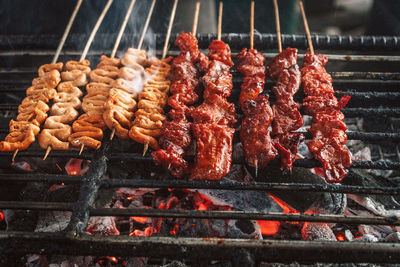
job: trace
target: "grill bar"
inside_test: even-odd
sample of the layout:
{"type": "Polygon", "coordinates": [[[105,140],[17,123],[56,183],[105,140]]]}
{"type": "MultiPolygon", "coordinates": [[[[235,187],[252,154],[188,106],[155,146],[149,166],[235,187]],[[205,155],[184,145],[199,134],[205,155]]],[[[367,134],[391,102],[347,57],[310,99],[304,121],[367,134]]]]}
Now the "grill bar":
{"type": "MultiPolygon", "coordinates": [[[[173,210],[139,209],[96,208],[91,208],[89,212],[90,216],[136,216],[145,217],[180,218],[215,219],[242,219],[265,220],[288,221],[319,222],[350,224],[386,225],[400,226],[400,218],[396,217],[370,216],[358,216],[336,215],[314,214],[277,213],[273,212],[268,213],[240,211],[227,211],[173,210]]],[[[0,204],[1,209],[46,210],[73,211],[73,206],[71,203],[49,202],[29,202],[7,201],[2,201],[0,204]]],[[[81,223],[74,223],[80,230],[83,221],[87,221],[83,218],[81,223]]],[[[73,223],[71,219],[71,224],[73,223]]]]}
{"type": "MultiPolygon", "coordinates": [[[[320,50],[346,50],[369,51],[399,51],[400,47],[400,37],[396,36],[340,36],[312,34],[312,41],[315,49],[320,50]]],[[[53,50],[56,48],[61,36],[59,35],[16,35],[14,36],[8,36],[0,37],[0,49],[4,50],[13,49],[42,49],[53,50]]],[[[226,34],[222,34],[222,41],[227,42],[232,49],[241,49],[248,46],[250,39],[249,34],[243,33],[239,34],[235,33],[230,33],[226,34]]],[[[275,52],[277,45],[277,41],[276,34],[264,34],[256,33],[254,36],[254,46],[260,50],[273,49],[275,52]]],[[[283,47],[288,46],[306,50],[308,47],[306,36],[302,34],[282,34],[282,43],[283,47]]],[[[112,46],[111,40],[115,40],[117,34],[105,34],[99,33],[97,40],[101,40],[93,44],[93,49],[107,49],[112,46]]],[[[64,46],[66,50],[74,49],[76,44],[87,38],[87,34],[70,34],[70,35],[64,46]]],[[[200,48],[206,48],[212,40],[217,39],[216,34],[197,34],[200,48]]],[[[130,47],[132,40],[139,40],[139,34],[133,35],[130,33],[123,35],[120,45],[122,47],[130,47]]],[[[154,37],[156,41],[156,47],[161,48],[165,39],[165,34],[155,34],[154,37]]],[[[171,47],[178,34],[171,35],[170,45],[171,47]]]]}
{"type": "Polygon", "coordinates": [[[15,253],[14,248],[18,246],[20,253],[60,254],[67,255],[122,256],[164,258],[187,258],[210,261],[210,259],[225,260],[231,261],[238,258],[242,253],[246,254],[256,261],[279,262],[285,263],[295,261],[302,263],[319,262],[327,262],[344,263],[348,262],[395,263],[400,262],[400,245],[393,243],[378,243],[338,242],[316,241],[309,242],[293,240],[257,240],[237,239],[203,238],[149,237],[103,236],[84,235],[72,236],[60,233],[0,232],[1,247],[5,253],[15,253]]]}

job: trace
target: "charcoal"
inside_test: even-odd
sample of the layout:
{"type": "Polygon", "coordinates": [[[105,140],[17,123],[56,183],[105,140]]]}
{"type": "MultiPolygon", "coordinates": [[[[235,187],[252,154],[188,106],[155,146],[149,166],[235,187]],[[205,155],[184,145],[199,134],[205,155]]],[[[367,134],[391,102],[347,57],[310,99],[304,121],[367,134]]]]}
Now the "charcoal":
{"type": "MultiPolygon", "coordinates": [[[[324,211],[323,213],[328,213],[341,214],[346,206],[346,198],[345,194],[324,192],[314,192],[279,191],[271,193],[281,199],[299,212],[305,212],[311,208],[324,211]]],[[[291,173],[287,172],[287,173],[282,172],[279,167],[280,166],[279,162],[273,162],[265,168],[258,171],[258,176],[254,176],[256,181],[263,182],[288,183],[297,183],[320,184],[326,183],[324,179],[312,173],[307,169],[298,167],[294,167],[291,173]]],[[[250,172],[254,175],[254,169],[247,166],[250,172]]]]}
{"type": "Polygon", "coordinates": [[[336,241],[336,237],[330,227],[325,223],[313,223],[307,222],[303,224],[302,232],[302,236],[304,240],[325,240],[336,241]]]}

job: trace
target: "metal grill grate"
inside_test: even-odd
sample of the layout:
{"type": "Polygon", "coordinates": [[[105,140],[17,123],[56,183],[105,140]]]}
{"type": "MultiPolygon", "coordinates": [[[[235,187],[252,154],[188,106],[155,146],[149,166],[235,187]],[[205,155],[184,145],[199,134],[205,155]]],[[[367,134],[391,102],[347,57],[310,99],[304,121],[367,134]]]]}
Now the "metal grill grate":
{"type": "MultiPolygon", "coordinates": [[[[400,195],[400,187],[370,187],[343,185],[267,182],[252,182],[248,183],[221,181],[214,182],[204,181],[141,179],[104,179],[109,160],[129,159],[138,162],[152,162],[151,156],[144,157],[137,153],[123,153],[113,150],[113,144],[106,136],[102,147],[98,152],[88,151],[79,156],[76,151],[53,151],[48,158],[79,158],[91,160],[87,174],[82,176],[43,174],[22,174],[14,173],[0,174],[0,182],[4,185],[17,182],[28,183],[36,182],[49,184],[62,181],[66,184],[80,184],[80,193],[78,202],[63,202],[0,201],[0,209],[73,211],[66,231],[61,233],[0,232],[0,253],[4,255],[12,253],[31,253],[85,255],[130,255],[154,257],[183,258],[208,260],[215,259],[231,260],[233,255],[237,255],[239,261],[250,263],[259,261],[284,262],[296,261],[301,262],[400,262],[400,245],[379,243],[368,244],[314,241],[310,242],[277,240],[202,239],[195,238],[143,237],[113,236],[86,236],[85,231],[90,216],[140,216],[174,218],[194,218],[245,219],[341,223],[348,224],[367,224],[400,226],[400,219],[396,217],[294,214],[249,212],[243,211],[198,211],[131,209],[92,208],[94,201],[100,188],[132,187],[137,188],[177,188],[200,189],[261,190],[271,192],[322,192],[379,195],[400,195]]],[[[353,96],[350,107],[342,110],[347,117],[391,117],[400,118],[399,93],[396,86],[400,80],[400,73],[342,72],[333,72],[334,83],[341,83],[338,95],[349,94],[353,96]],[[379,85],[381,91],[365,89],[374,83],[379,85]],[[354,91],[348,91],[355,86],[354,91]]],[[[399,37],[374,37],[314,36],[313,43],[318,50],[395,51],[400,48],[399,37]]],[[[11,45],[15,51],[8,52],[0,51],[0,57],[49,57],[53,53],[44,51],[54,49],[58,41],[58,36],[43,36],[36,38],[22,36],[14,37],[0,38],[0,49],[6,49],[11,45]]],[[[12,69],[2,68],[1,73],[5,75],[0,81],[0,94],[9,93],[22,97],[35,72],[34,68],[14,67],[12,69]]],[[[349,140],[358,140],[374,142],[390,142],[395,146],[400,140],[400,132],[354,132],[348,131],[349,140]]],[[[369,169],[400,170],[400,159],[396,161],[381,160],[369,161],[354,161],[352,168],[369,169]]],[[[391,61],[400,62],[400,57],[386,56],[359,56],[331,55],[332,62],[371,61],[391,61]]],[[[247,34],[227,34],[222,37],[235,51],[247,46],[249,38],[247,34]]],[[[276,45],[275,35],[269,34],[255,35],[255,47],[261,50],[273,49],[276,45]]],[[[283,45],[303,49],[307,47],[306,38],[301,35],[282,35],[283,45]]],[[[62,57],[66,58],[79,56],[72,49],[80,36],[71,36],[66,44],[67,52],[62,57]]],[[[18,154],[18,158],[43,157],[44,151],[32,148],[18,154]]],[[[316,160],[300,159],[295,162],[295,167],[310,168],[320,166],[316,160]]],[[[199,46],[205,50],[215,35],[199,35],[199,46]]],[[[0,112],[16,112],[17,103],[1,103],[0,112]]],[[[233,96],[238,95],[239,81],[235,76],[233,96]]],[[[163,35],[156,35],[157,47],[162,47],[163,35]]],[[[8,130],[5,124],[0,126],[0,134],[4,135],[8,130]]],[[[126,35],[122,40],[121,47],[128,47],[126,35]]],[[[241,164],[245,161],[241,158],[234,158],[232,162],[241,164]]],[[[0,153],[1,158],[11,158],[11,153],[0,153]]],[[[105,48],[99,45],[95,48],[102,53],[105,48]]],[[[91,52],[90,56],[98,56],[100,52],[91,52]]],[[[170,51],[173,56],[177,51],[170,51]]],[[[298,100],[303,97],[299,93],[298,100]]],[[[275,54],[267,53],[271,57],[275,54]]]]}

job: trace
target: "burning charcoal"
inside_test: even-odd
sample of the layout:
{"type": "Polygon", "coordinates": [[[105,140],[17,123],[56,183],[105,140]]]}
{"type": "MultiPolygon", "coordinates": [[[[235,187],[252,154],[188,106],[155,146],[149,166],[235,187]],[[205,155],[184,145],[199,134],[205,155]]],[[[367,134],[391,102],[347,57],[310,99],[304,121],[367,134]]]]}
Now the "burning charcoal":
{"type": "Polygon", "coordinates": [[[230,220],[229,223],[229,237],[232,238],[261,238],[262,240],[262,235],[259,227],[256,221],[248,220],[230,220]]]}
{"type": "Polygon", "coordinates": [[[355,242],[377,242],[379,241],[377,237],[374,236],[369,234],[366,234],[361,237],[354,240],[352,241],[355,242]]]}
{"type": "Polygon", "coordinates": [[[94,234],[111,235],[120,235],[120,233],[117,228],[116,225],[115,221],[115,217],[91,217],[89,220],[87,228],[87,232],[94,234]]]}
{"type": "Polygon", "coordinates": [[[400,233],[398,232],[394,232],[396,233],[389,234],[389,235],[385,237],[385,241],[388,242],[400,243],[400,233]]]}
{"type": "MultiPolygon", "coordinates": [[[[299,212],[304,212],[311,208],[324,210],[327,212],[341,214],[346,206],[346,198],[344,194],[313,192],[279,191],[274,193],[274,195],[281,199],[299,212]]],[[[261,170],[256,178],[257,181],[283,183],[298,183],[321,184],[326,184],[325,180],[304,168],[294,167],[291,173],[284,173],[280,170],[280,166],[279,162],[274,161],[269,164],[269,166],[261,170]]],[[[249,170],[254,173],[253,169],[248,167],[249,170]]]]}
{"type": "Polygon", "coordinates": [[[176,260],[172,261],[172,262],[165,265],[162,265],[162,267],[187,267],[187,265],[179,261],[176,260]]]}
{"type": "Polygon", "coordinates": [[[59,211],[52,211],[50,212],[46,212],[40,213],[37,223],[35,231],[38,232],[59,232],[64,230],[67,226],[69,222],[72,213],[71,212],[59,211]]]}
{"type": "Polygon", "coordinates": [[[302,234],[303,240],[326,240],[335,241],[337,240],[335,235],[329,226],[325,223],[315,223],[305,222],[302,229],[302,234]]]}
{"type": "Polygon", "coordinates": [[[344,234],[347,241],[352,241],[354,240],[354,236],[351,232],[350,230],[345,230],[344,234]]]}
{"type": "Polygon", "coordinates": [[[126,267],[132,267],[143,266],[147,266],[147,263],[148,259],[144,257],[130,257],[126,262],[126,267]]]}

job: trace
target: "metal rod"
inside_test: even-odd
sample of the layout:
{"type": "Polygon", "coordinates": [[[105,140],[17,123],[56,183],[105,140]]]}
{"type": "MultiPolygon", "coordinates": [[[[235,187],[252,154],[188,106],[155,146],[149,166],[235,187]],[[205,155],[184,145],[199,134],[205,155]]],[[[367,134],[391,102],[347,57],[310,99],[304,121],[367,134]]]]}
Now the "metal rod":
{"type": "Polygon", "coordinates": [[[294,262],[309,264],[313,262],[336,263],[396,263],[400,262],[400,244],[394,243],[384,243],[346,242],[286,240],[264,240],[224,238],[212,238],[162,237],[158,236],[142,237],[133,237],[125,235],[114,236],[98,235],[91,235],[67,236],[63,233],[49,233],[0,231],[0,241],[4,248],[6,253],[15,254],[15,253],[28,254],[32,253],[49,255],[54,254],[88,256],[100,256],[109,255],[125,257],[130,254],[139,257],[148,257],[152,259],[173,258],[180,259],[191,259],[194,263],[201,259],[207,262],[211,260],[221,260],[234,261],[239,250],[246,250],[258,261],[287,263],[294,262]]]}
{"type": "Polygon", "coordinates": [[[108,1],[105,6],[96,23],[91,33],[87,42],[80,58],[80,61],[82,61],[85,59],[93,40],[98,30],[98,29],[102,22],[105,16],[113,1],[114,0],[108,0],[108,1]]]}
{"type": "MultiPolygon", "coordinates": [[[[277,183],[255,182],[237,182],[228,180],[216,181],[199,181],[177,180],[164,181],[156,180],[118,179],[108,179],[102,181],[102,187],[107,188],[129,187],[138,188],[167,188],[190,189],[207,189],[230,190],[243,190],[266,191],[270,192],[283,191],[321,192],[357,194],[380,195],[400,195],[400,187],[375,187],[355,186],[335,184],[315,184],[293,183],[277,183]]],[[[0,177],[0,181],[2,181],[1,176],[0,177]]]]}
{"type": "Polygon", "coordinates": [[[223,3],[221,0],[219,3],[218,21],[217,40],[221,41],[219,40],[221,40],[222,30],[222,24],[223,8],[223,3]]]}
{"type": "Polygon", "coordinates": [[[51,63],[53,63],[53,64],[57,62],[58,58],[67,38],[70,31],[72,25],[74,21],[79,10],[83,0],[78,0],[76,5],[70,18],[62,37],[58,46],[55,54],[51,63]]]}
{"type": "Polygon", "coordinates": [[[66,183],[64,184],[80,183],[82,179],[82,176],[71,175],[67,175],[45,174],[13,174],[12,176],[8,174],[0,174],[0,181],[7,182],[36,182],[57,183],[66,183]]]}
{"type": "Polygon", "coordinates": [[[304,8],[302,0],[299,0],[300,11],[301,11],[302,16],[305,29],[308,42],[309,47],[311,54],[314,54],[314,50],[311,38],[311,36],[309,28],[307,19],[304,8]]]}
{"type": "Polygon", "coordinates": [[[135,3],[137,1],[135,0],[131,0],[131,1],[126,13],[116,40],[110,56],[112,57],[110,58],[114,58],[121,40],[123,34],[125,30],[127,24],[135,3]]]}
{"type": "Polygon", "coordinates": [[[138,49],[140,50],[143,44],[144,39],[149,25],[154,8],[156,1],[157,0],[152,0],[152,3],[148,13],[144,27],[138,44],[138,49]]]}
{"type": "Polygon", "coordinates": [[[198,23],[198,20],[200,8],[200,2],[198,1],[197,0],[195,8],[194,21],[193,19],[192,33],[195,37],[196,36],[198,23]]]}
{"type": "MultiPolygon", "coordinates": [[[[400,226],[400,218],[395,217],[373,216],[353,216],[343,215],[321,214],[306,214],[292,213],[262,212],[234,211],[186,210],[170,210],[148,209],[124,208],[125,209],[113,208],[91,208],[88,202],[79,202],[79,205],[85,205],[84,209],[88,208],[90,209],[89,216],[133,216],[163,218],[186,218],[209,219],[234,219],[280,221],[293,221],[312,222],[331,223],[354,224],[383,225],[400,226]]],[[[31,210],[52,210],[69,211],[73,209],[73,203],[51,202],[6,201],[0,201],[0,209],[31,210]]],[[[72,219],[70,223],[82,230],[83,228],[80,223],[72,219]]],[[[88,196],[85,198],[92,198],[92,196],[88,196]]],[[[85,221],[89,219],[87,217],[85,221]]]]}
{"type": "Polygon", "coordinates": [[[273,0],[275,14],[275,18],[276,32],[278,44],[278,49],[279,53],[282,52],[282,46],[281,37],[280,24],[279,13],[279,9],[278,5],[277,0],[273,0]]]}
{"type": "Polygon", "coordinates": [[[171,31],[172,29],[175,16],[178,2],[178,0],[174,0],[174,2],[170,17],[169,23],[166,36],[164,45],[163,49],[162,58],[163,60],[165,58],[167,54],[169,41],[170,39],[171,31]]]}

